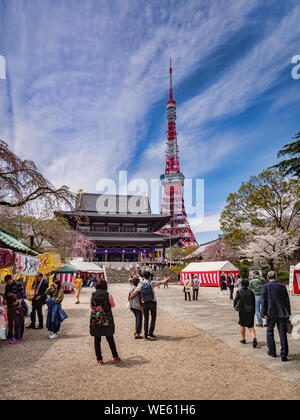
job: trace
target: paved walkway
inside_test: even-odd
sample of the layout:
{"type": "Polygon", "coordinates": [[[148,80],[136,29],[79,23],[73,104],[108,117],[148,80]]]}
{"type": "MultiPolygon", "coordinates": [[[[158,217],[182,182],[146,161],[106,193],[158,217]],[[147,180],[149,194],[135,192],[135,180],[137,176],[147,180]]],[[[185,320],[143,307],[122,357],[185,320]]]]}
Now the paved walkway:
{"type": "MultiPolygon", "coordinates": [[[[255,351],[252,347],[252,340],[250,335],[247,331],[249,343],[247,346],[240,344],[240,335],[238,321],[238,313],[234,311],[233,304],[228,295],[220,296],[219,288],[200,288],[198,301],[185,302],[182,286],[176,285],[170,285],[168,290],[162,288],[158,292],[161,307],[178,319],[183,320],[211,335],[229,346],[258,361],[265,366],[274,370],[284,375],[288,378],[300,384],[300,337],[296,340],[289,336],[290,362],[286,363],[282,363],[280,357],[273,359],[267,355],[266,334],[266,329],[256,328],[259,345],[255,351]]],[[[293,315],[300,314],[300,297],[291,297],[293,315]]],[[[280,345],[278,333],[276,331],[275,336],[277,347],[277,353],[280,354],[280,345]]]]}
{"type": "MultiPolygon", "coordinates": [[[[59,340],[49,340],[47,330],[26,330],[23,344],[0,343],[0,399],[47,400],[67,399],[124,400],[156,399],[162,400],[241,399],[300,399],[300,388],[292,381],[242,353],[241,348],[236,349],[225,344],[193,325],[200,318],[204,321],[204,317],[211,318],[211,310],[209,299],[204,298],[204,291],[200,302],[187,304],[182,301],[182,293],[180,288],[172,285],[168,290],[158,289],[159,308],[156,332],[159,340],[155,342],[144,340],[133,340],[134,318],[126,306],[129,285],[111,285],[110,290],[115,298],[117,306],[114,310],[116,329],[115,339],[122,361],[119,365],[112,364],[112,357],[105,339],[103,342],[104,366],[97,366],[92,339],[89,334],[89,302],[91,290],[86,288],[83,292],[80,305],[75,305],[75,296],[66,296],[62,305],[70,317],[63,323],[59,340]],[[184,321],[180,319],[184,315],[184,321]]],[[[218,328],[222,329],[223,318],[228,311],[228,303],[224,298],[218,306],[218,328]]],[[[232,342],[239,338],[233,334],[236,327],[234,322],[232,342]]],[[[207,323],[203,322],[203,328],[207,329],[207,323]]],[[[264,354],[264,348],[257,351],[264,354]]],[[[214,298],[210,303],[215,306],[214,298]]]]}

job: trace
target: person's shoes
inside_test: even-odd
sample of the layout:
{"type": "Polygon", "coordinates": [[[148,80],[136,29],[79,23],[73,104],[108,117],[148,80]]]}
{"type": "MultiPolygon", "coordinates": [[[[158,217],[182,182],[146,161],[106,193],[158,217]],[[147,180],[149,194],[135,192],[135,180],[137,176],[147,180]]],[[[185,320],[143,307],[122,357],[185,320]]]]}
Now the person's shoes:
{"type": "Polygon", "coordinates": [[[154,340],[157,340],[157,337],[153,334],[149,334],[149,337],[154,340]]]}
{"type": "Polygon", "coordinates": [[[247,344],[246,340],[244,339],[239,342],[242,344],[247,344]]]}
{"type": "Polygon", "coordinates": [[[75,304],[80,304],[80,302],[76,302],[75,304]]]}
{"type": "Polygon", "coordinates": [[[35,329],[37,328],[33,325],[31,324],[27,327],[25,328],[29,329],[35,329]]]}
{"type": "Polygon", "coordinates": [[[18,344],[19,343],[23,341],[23,338],[20,338],[16,340],[18,344]]]}
{"type": "Polygon", "coordinates": [[[17,339],[13,339],[8,343],[12,344],[16,344],[18,341],[17,339]]]}
{"type": "Polygon", "coordinates": [[[148,335],[145,335],[145,339],[149,340],[150,339],[148,335]]]}
{"type": "Polygon", "coordinates": [[[58,335],[54,333],[48,338],[53,339],[57,339],[58,337],[58,335]]]}
{"type": "Polygon", "coordinates": [[[143,337],[139,335],[135,335],[135,339],[143,339],[143,337]]]}
{"type": "Polygon", "coordinates": [[[277,356],[268,351],[267,354],[271,357],[276,358],[277,356]]]}
{"type": "Polygon", "coordinates": [[[104,364],[102,360],[98,360],[98,365],[103,365],[104,364]]]}
{"type": "Polygon", "coordinates": [[[39,330],[43,329],[43,326],[38,326],[37,329],[39,330]]]}
{"type": "Polygon", "coordinates": [[[253,348],[257,348],[258,343],[256,338],[254,338],[253,341],[253,348]]]}
{"type": "Polygon", "coordinates": [[[256,324],[256,327],[261,328],[263,328],[263,324],[256,324]]]}
{"type": "Polygon", "coordinates": [[[121,358],[119,357],[117,358],[113,358],[113,363],[120,363],[121,362],[121,358]]]}
{"type": "Polygon", "coordinates": [[[288,362],[289,360],[286,356],[285,358],[281,358],[282,362],[288,362]]]}

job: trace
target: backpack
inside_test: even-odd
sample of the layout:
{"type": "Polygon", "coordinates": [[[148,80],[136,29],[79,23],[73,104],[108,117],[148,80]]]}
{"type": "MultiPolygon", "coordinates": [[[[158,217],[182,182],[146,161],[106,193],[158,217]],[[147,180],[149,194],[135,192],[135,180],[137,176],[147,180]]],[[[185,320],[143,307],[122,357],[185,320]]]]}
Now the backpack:
{"type": "Polygon", "coordinates": [[[92,308],[91,317],[91,325],[94,326],[99,327],[103,327],[108,326],[108,322],[106,314],[102,306],[100,305],[97,306],[92,308]]]}
{"type": "Polygon", "coordinates": [[[154,295],[152,287],[150,282],[145,283],[144,281],[141,287],[141,296],[142,300],[144,303],[149,302],[154,300],[154,295]]]}

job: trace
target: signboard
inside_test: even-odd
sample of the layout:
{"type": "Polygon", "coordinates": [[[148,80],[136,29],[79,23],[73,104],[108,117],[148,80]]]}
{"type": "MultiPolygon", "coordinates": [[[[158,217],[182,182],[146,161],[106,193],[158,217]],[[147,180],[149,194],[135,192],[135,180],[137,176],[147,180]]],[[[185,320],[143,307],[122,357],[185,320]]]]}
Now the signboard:
{"type": "Polygon", "coordinates": [[[290,270],[289,285],[289,291],[292,292],[294,291],[294,278],[295,266],[293,265],[294,266],[290,266],[290,270]]]}
{"type": "Polygon", "coordinates": [[[12,251],[8,249],[6,249],[0,248],[0,267],[2,268],[7,267],[13,265],[14,257],[14,255],[12,251]]]}
{"type": "Polygon", "coordinates": [[[15,275],[25,276],[29,275],[30,276],[34,276],[37,274],[38,270],[38,259],[34,257],[21,254],[16,254],[15,258],[14,271],[15,275]]]}

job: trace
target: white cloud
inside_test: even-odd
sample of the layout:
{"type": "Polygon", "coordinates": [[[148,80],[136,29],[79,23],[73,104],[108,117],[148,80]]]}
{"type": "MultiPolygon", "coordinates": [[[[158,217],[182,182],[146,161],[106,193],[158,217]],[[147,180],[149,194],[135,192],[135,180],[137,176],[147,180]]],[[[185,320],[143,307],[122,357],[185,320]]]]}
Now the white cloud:
{"type": "Polygon", "coordinates": [[[192,229],[195,234],[199,233],[208,232],[215,232],[220,231],[220,223],[219,221],[220,217],[220,213],[217,214],[213,214],[213,215],[206,216],[205,215],[203,219],[197,218],[190,218],[189,221],[190,225],[192,229]]]}
{"type": "MultiPolygon", "coordinates": [[[[193,1],[171,2],[169,6],[155,1],[141,9],[140,2],[115,1],[110,3],[93,1],[77,3],[66,1],[55,4],[47,0],[38,3],[25,5],[15,1],[10,2],[6,12],[7,26],[2,29],[4,39],[7,43],[8,72],[11,83],[10,95],[13,111],[13,128],[7,140],[19,155],[35,160],[45,174],[56,184],[66,184],[76,191],[79,187],[93,191],[99,177],[115,176],[117,169],[129,167],[140,140],[148,125],[147,114],[154,103],[168,90],[168,57],[172,54],[176,68],[176,79],[178,84],[215,48],[246,23],[246,15],[260,2],[243,0],[224,5],[222,1],[216,0],[209,3],[193,1]]],[[[5,125],[0,128],[0,135],[8,137],[8,130],[5,125]]]]}

